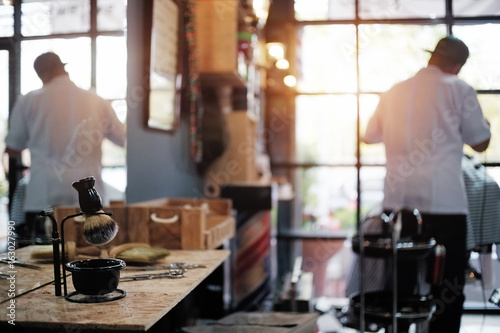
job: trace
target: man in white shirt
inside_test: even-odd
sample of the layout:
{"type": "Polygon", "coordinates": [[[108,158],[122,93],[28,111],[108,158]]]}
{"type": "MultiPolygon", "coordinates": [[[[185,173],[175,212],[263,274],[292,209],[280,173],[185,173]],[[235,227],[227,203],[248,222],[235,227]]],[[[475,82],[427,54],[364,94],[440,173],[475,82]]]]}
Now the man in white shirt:
{"type": "Polygon", "coordinates": [[[120,146],[125,146],[125,128],[118,118],[110,103],[92,92],[77,87],[70,79],[58,54],[47,52],[37,57],[33,67],[44,84],[42,88],[32,91],[18,99],[10,115],[8,133],[5,139],[6,153],[10,156],[17,156],[25,149],[29,149],[31,161],[29,180],[26,190],[24,206],[24,210],[31,217],[50,206],[69,205],[78,205],[77,193],[71,186],[72,182],[90,176],[96,177],[96,188],[105,201],[105,195],[101,172],[102,142],[105,137],[120,146]]]}
{"type": "Polygon", "coordinates": [[[435,315],[430,324],[430,332],[459,332],[461,315],[464,301],[463,290],[465,281],[466,253],[466,227],[467,201],[461,165],[464,144],[470,145],[475,151],[482,152],[488,147],[490,138],[489,124],[484,117],[474,89],[456,76],[469,56],[468,47],[460,40],[451,35],[440,40],[432,54],[427,67],[422,69],[413,77],[397,84],[387,92],[381,96],[379,104],[368,124],[364,138],[365,143],[384,142],[386,153],[386,172],[383,206],[384,210],[391,211],[398,209],[418,210],[422,213],[424,233],[446,247],[446,260],[443,283],[433,292],[436,309],[435,315]]]}

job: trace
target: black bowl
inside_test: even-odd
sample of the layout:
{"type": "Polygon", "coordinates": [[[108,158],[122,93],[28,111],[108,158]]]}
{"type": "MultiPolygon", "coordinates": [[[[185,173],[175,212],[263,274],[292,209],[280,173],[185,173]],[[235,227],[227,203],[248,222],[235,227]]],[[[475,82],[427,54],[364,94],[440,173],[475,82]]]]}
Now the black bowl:
{"type": "Polygon", "coordinates": [[[126,265],[124,261],[120,259],[90,259],[86,260],[78,260],[70,262],[66,264],[66,269],[72,273],[73,284],[76,291],[85,295],[104,295],[112,292],[116,290],[120,279],[120,270],[126,267],[126,265]]]}
{"type": "MultiPolygon", "coordinates": [[[[431,318],[436,309],[431,296],[413,295],[398,295],[397,300],[397,309],[396,316],[400,322],[414,323],[427,320],[431,318]]],[[[364,312],[367,319],[376,321],[389,323],[392,321],[393,309],[393,296],[391,291],[377,291],[364,293],[365,303],[364,312]]],[[[361,312],[361,303],[360,294],[357,293],[351,296],[350,305],[358,316],[361,312]]]]}
{"type": "MultiPolygon", "coordinates": [[[[398,240],[396,245],[398,258],[401,259],[419,259],[424,258],[431,253],[436,245],[436,242],[434,238],[424,239],[406,237],[398,240]]],[[[382,234],[366,234],[363,238],[364,242],[365,256],[375,258],[384,258],[391,257],[393,254],[392,238],[382,234]]],[[[360,241],[359,234],[351,238],[353,251],[358,254],[360,253],[360,241]]]]}

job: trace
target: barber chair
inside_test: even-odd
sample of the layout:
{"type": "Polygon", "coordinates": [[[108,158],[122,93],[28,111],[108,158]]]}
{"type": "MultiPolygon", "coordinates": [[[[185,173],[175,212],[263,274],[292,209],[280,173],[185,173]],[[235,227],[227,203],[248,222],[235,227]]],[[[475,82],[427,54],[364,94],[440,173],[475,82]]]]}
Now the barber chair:
{"type": "Polygon", "coordinates": [[[349,298],[349,305],[337,313],[337,317],[343,326],[359,330],[363,332],[377,332],[383,328],[387,332],[408,332],[409,325],[416,324],[417,331],[424,330],[435,310],[432,300],[431,289],[432,285],[437,284],[442,280],[442,274],[444,258],[444,249],[433,238],[427,237],[422,229],[422,220],[417,210],[409,211],[404,210],[367,218],[361,221],[359,231],[352,239],[352,247],[354,252],[358,254],[359,289],[351,294],[349,298]],[[376,273],[384,277],[373,283],[370,279],[370,275],[376,273]],[[371,285],[366,288],[367,283],[371,285]]]}

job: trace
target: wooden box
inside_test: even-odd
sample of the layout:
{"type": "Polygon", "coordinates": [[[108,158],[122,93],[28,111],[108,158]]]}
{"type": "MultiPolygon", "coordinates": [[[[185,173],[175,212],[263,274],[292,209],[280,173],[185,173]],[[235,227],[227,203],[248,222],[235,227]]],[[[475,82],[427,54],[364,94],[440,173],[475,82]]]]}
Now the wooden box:
{"type": "MultiPolygon", "coordinates": [[[[109,244],[109,246],[119,245],[128,242],[127,232],[128,226],[128,210],[126,205],[122,202],[115,202],[115,203],[103,208],[104,211],[112,211],[112,219],[118,223],[119,230],[116,236],[109,244]]],[[[81,248],[90,246],[90,244],[86,242],[83,235],[84,229],[84,218],[81,216],[69,219],[64,223],[64,232],[65,242],[75,242],[76,247],[81,248]]],[[[67,216],[79,213],[81,211],[80,207],[74,206],[59,206],[54,208],[54,216],[58,224],[59,231],[62,238],[61,221],[67,216]]]]}
{"type": "MultiPolygon", "coordinates": [[[[154,247],[162,247],[170,249],[213,249],[219,247],[225,241],[233,237],[235,233],[235,220],[232,216],[232,202],[228,199],[169,199],[165,198],[131,204],[127,205],[116,203],[104,208],[104,210],[113,212],[113,219],[119,224],[119,231],[116,237],[108,244],[115,245],[134,242],[141,243],[147,243],[154,247]]],[[[84,223],[77,218],[75,222],[65,222],[65,241],[75,241],[77,247],[84,247],[88,245],[83,238],[83,227],[84,223]]],[[[55,207],[55,216],[57,221],[61,221],[65,216],[79,212],[79,207],[55,207]]]]}
{"type": "Polygon", "coordinates": [[[229,85],[246,86],[245,82],[238,72],[238,36],[239,2],[236,0],[195,0],[196,10],[195,22],[196,44],[197,63],[200,79],[207,84],[222,85],[228,84],[229,85]]]}
{"type": "Polygon", "coordinates": [[[196,21],[195,21],[198,68],[199,72],[214,72],[219,73],[236,71],[237,65],[237,52],[238,12],[238,0],[196,0],[196,21]]]}
{"type": "Polygon", "coordinates": [[[177,198],[173,199],[165,198],[137,203],[129,205],[128,237],[135,242],[146,242],[153,246],[158,246],[175,249],[213,249],[219,247],[224,241],[233,237],[235,233],[235,221],[232,215],[232,204],[230,199],[213,199],[177,198]]]}

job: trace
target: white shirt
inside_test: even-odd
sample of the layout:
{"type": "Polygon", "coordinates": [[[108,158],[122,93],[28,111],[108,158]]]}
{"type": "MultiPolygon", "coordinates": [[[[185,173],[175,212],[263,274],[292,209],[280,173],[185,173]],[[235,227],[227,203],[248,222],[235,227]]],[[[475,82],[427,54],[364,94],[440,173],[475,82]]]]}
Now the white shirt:
{"type": "Polygon", "coordinates": [[[447,74],[434,65],[420,70],[414,77],[400,83],[381,96],[379,104],[367,127],[364,140],[368,143],[384,142],[386,152],[386,173],[383,205],[384,209],[396,209],[400,208],[417,209],[424,213],[451,214],[467,214],[467,200],[461,166],[464,144],[475,145],[483,142],[490,138],[489,126],[485,120],[474,89],[455,75],[447,74]]]}
{"type": "Polygon", "coordinates": [[[102,140],[106,138],[123,147],[125,142],[125,131],[124,126],[117,117],[109,102],[89,91],[79,88],[70,80],[67,74],[55,78],[40,89],[33,91],[18,99],[10,115],[9,131],[5,140],[6,146],[19,151],[29,148],[31,156],[30,181],[27,187],[24,207],[24,211],[37,212],[52,206],[78,204],[78,194],[71,184],[75,181],[90,176],[96,177],[96,189],[106,201],[101,174],[102,140]]]}

